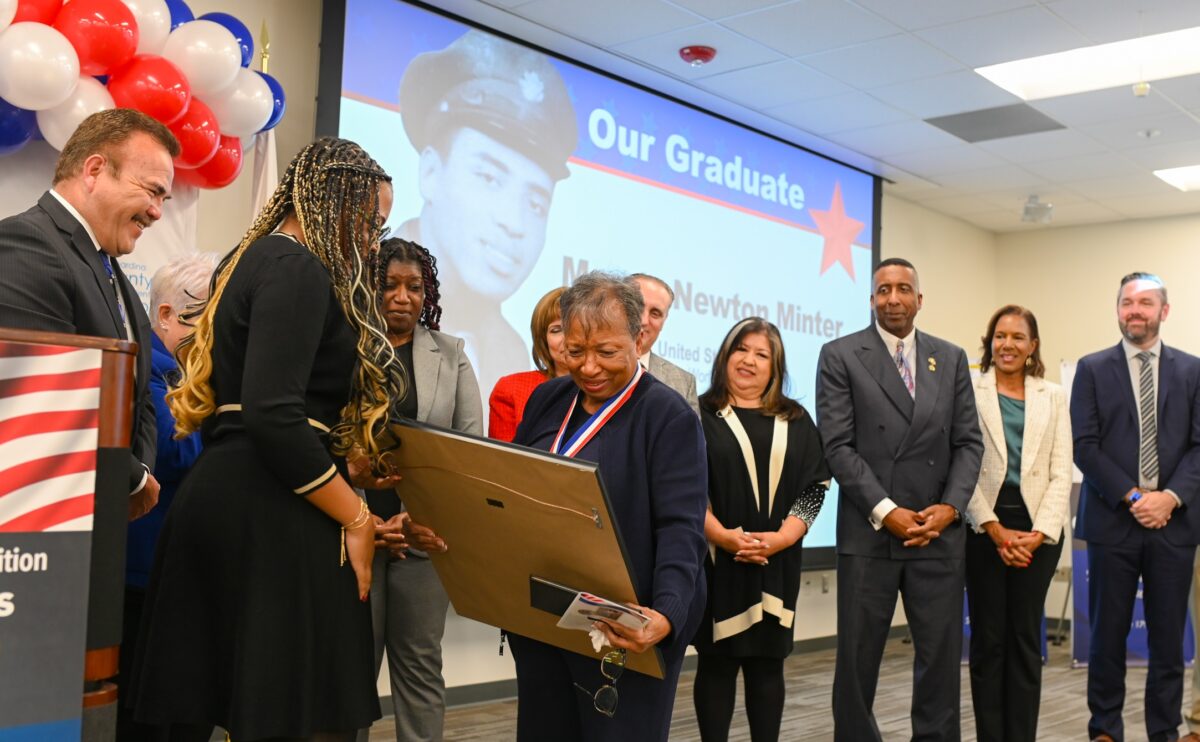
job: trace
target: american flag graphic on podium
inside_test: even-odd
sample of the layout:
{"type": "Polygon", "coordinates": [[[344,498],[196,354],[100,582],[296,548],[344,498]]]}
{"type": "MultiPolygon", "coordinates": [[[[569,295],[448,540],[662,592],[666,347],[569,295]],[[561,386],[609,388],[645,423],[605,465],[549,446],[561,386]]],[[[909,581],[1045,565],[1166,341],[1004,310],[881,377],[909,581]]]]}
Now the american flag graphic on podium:
{"type": "Polygon", "coordinates": [[[83,676],[99,432],[103,350],[0,341],[0,742],[79,740],[82,727],[81,680],[83,676]]]}
{"type": "Polygon", "coordinates": [[[91,530],[94,497],[102,350],[13,343],[0,343],[0,533],[91,530]]]}

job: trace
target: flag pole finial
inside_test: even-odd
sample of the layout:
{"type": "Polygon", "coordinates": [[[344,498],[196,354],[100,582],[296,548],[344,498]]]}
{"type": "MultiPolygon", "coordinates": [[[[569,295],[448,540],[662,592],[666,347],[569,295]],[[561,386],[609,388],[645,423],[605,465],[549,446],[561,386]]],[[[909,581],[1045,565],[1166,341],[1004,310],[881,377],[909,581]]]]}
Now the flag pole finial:
{"type": "Polygon", "coordinates": [[[270,50],[270,42],[266,20],[264,19],[261,26],[260,43],[261,55],[260,53],[261,65],[261,72],[268,73],[270,50]]]}

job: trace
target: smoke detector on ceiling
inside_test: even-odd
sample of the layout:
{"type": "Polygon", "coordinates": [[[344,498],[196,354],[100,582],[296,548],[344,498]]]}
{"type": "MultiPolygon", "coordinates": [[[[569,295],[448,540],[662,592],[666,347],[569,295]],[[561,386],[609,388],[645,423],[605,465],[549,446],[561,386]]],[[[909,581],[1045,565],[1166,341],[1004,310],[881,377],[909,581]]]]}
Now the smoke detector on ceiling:
{"type": "Polygon", "coordinates": [[[717,54],[717,50],[711,46],[701,45],[690,45],[680,48],[679,53],[680,58],[693,67],[700,67],[707,64],[713,60],[717,54]]]}
{"type": "Polygon", "coordinates": [[[1021,221],[1030,223],[1045,224],[1051,223],[1053,216],[1053,204],[1040,202],[1039,197],[1035,194],[1031,194],[1024,206],[1021,221]]]}

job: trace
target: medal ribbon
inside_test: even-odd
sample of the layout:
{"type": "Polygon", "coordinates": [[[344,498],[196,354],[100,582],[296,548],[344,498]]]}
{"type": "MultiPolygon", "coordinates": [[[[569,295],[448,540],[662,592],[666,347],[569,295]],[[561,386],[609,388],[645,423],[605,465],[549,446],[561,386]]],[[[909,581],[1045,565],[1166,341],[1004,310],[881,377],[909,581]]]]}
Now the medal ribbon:
{"type": "Polygon", "coordinates": [[[608,400],[564,443],[563,439],[565,431],[579,399],[579,394],[574,398],[566,414],[550,449],[551,452],[573,458],[599,431],[629,399],[645,371],[639,363],[636,372],[628,384],[617,394],[608,400]]]}

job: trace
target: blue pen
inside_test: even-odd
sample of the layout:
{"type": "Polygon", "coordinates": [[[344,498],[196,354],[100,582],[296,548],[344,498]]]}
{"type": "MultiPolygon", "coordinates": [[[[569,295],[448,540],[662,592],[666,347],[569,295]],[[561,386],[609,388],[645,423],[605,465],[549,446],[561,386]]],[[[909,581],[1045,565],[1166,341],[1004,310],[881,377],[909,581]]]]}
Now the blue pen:
{"type": "Polygon", "coordinates": [[[1142,498],[1142,494],[1139,490],[1134,490],[1131,494],[1129,500],[1131,504],[1135,503],[1142,498]]]}

